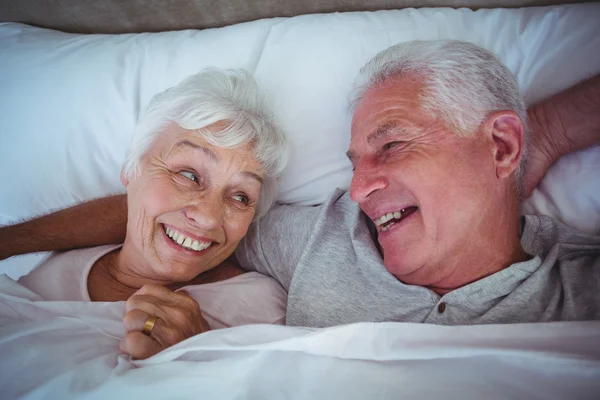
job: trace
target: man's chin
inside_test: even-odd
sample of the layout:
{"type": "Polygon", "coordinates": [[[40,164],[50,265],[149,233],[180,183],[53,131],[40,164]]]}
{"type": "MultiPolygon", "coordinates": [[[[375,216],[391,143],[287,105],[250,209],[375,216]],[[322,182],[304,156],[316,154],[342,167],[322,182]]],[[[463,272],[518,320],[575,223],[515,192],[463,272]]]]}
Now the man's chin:
{"type": "Polygon", "coordinates": [[[403,254],[403,257],[384,257],[384,265],[387,271],[389,272],[402,282],[409,281],[411,276],[413,276],[420,268],[420,263],[416,262],[416,260],[411,260],[407,259],[408,254],[403,254]]]}

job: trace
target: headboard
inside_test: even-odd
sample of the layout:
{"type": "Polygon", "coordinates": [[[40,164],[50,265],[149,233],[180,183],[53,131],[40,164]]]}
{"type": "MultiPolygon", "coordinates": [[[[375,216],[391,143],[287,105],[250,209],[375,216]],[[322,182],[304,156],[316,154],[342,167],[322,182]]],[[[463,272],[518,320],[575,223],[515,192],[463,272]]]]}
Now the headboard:
{"type": "Polygon", "coordinates": [[[69,32],[80,33],[130,33],[212,28],[270,17],[288,17],[305,14],[353,11],[368,11],[417,7],[466,7],[474,9],[482,8],[543,6],[579,2],[568,0],[395,0],[267,0],[105,0],[3,0],[0,4],[0,22],[17,22],[69,32]]]}

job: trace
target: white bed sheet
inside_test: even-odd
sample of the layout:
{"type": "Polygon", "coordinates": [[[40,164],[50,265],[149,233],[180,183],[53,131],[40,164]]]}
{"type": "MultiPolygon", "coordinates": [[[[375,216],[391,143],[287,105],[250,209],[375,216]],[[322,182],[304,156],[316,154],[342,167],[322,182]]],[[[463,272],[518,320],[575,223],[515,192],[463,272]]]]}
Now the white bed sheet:
{"type": "MultiPolygon", "coordinates": [[[[321,15],[260,21],[214,30],[132,35],[71,35],[15,24],[0,24],[0,170],[0,224],[122,189],[117,178],[137,115],[154,93],[207,66],[244,67],[253,72],[275,107],[276,116],[295,146],[291,164],[285,175],[279,201],[298,204],[317,204],[336,186],[347,186],[351,172],[344,153],[347,147],[350,117],[345,102],[353,77],[360,66],[381,49],[403,40],[449,38],[473,41],[495,52],[515,73],[529,105],[600,71],[600,3],[543,8],[501,10],[431,9],[321,15]]],[[[84,398],[324,398],[486,398],[598,398],[600,384],[600,321],[520,325],[447,327],[401,323],[357,324],[320,330],[270,326],[249,326],[211,332],[192,338],[144,362],[131,361],[117,351],[122,334],[123,303],[44,302],[5,276],[0,282],[0,398],[84,398]]],[[[565,157],[553,168],[523,210],[548,214],[587,232],[600,232],[600,147],[565,157]]],[[[30,269],[41,256],[31,256],[0,262],[0,270],[18,276],[30,269]]]]}
{"type": "Polygon", "coordinates": [[[123,303],[43,302],[36,295],[7,277],[0,276],[0,389],[3,398],[96,399],[120,398],[289,399],[396,399],[400,398],[489,399],[534,399],[597,398],[600,388],[600,321],[451,327],[402,323],[362,323],[324,329],[316,329],[261,325],[252,325],[209,332],[189,339],[145,361],[133,361],[118,352],[119,341],[123,334],[121,320],[124,310],[123,303]]]}

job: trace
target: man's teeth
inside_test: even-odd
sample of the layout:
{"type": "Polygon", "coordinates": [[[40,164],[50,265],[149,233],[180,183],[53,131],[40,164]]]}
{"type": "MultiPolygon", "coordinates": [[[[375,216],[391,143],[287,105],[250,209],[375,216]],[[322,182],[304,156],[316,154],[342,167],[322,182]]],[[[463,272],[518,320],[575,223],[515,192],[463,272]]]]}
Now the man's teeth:
{"type": "Polygon", "coordinates": [[[387,231],[390,228],[394,225],[395,225],[395,222],[392,222],[388,224],[389,225],[383,226],[379,229],[383,232],[387,231]]]}
{"type": "MultiPolygon", "coordinates": [[[[402,210],[391,213],[387,213],[387,214],[381,216],[374,221],[377,227],[379,227],[389,221],[393,219],[400,219],[402,215],[402,214],[407,210],[403,209],[402,210]]],[[[386,230],[394,224],[394,222],[393,222],[384,227],[382,227],[382,231],[386,230]]]]}
{"type": "Polygon", "coordinates": [[[185,235],[168,227],[165,227],[165,231],[168,236],[176,243],[187,249],[198,251],[206,250],[213,242],[201,242],[185,236],[185,235]]]}

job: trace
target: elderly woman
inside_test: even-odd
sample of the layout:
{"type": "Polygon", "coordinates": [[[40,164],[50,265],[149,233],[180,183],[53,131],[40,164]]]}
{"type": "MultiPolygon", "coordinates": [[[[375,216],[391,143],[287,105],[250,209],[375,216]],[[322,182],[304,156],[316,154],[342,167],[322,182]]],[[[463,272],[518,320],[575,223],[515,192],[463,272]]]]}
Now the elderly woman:
{"type": "Polygon", "coordinates": [[[277,178],[285,164],[285,140],[266,110],[253,78],[242,70],[228,71],[206,70],[155,96],[139,120],[133,136],[132,148],[121,173],[121,179],[127,190],[128,220],[125,240],[122,246],[104,246],[54,254],[19,282],[47,300],[127,302],[124,323],[127,333],[121,342],[121,350],[137,358],[145,358],[186,338],[209,329],[251,323],[283,323],[285,315],[286,293],[274,280],[253,272],[245,274],[223,263],[234,251],[252,221],[264,215],[275,199],[277,178]]]}

